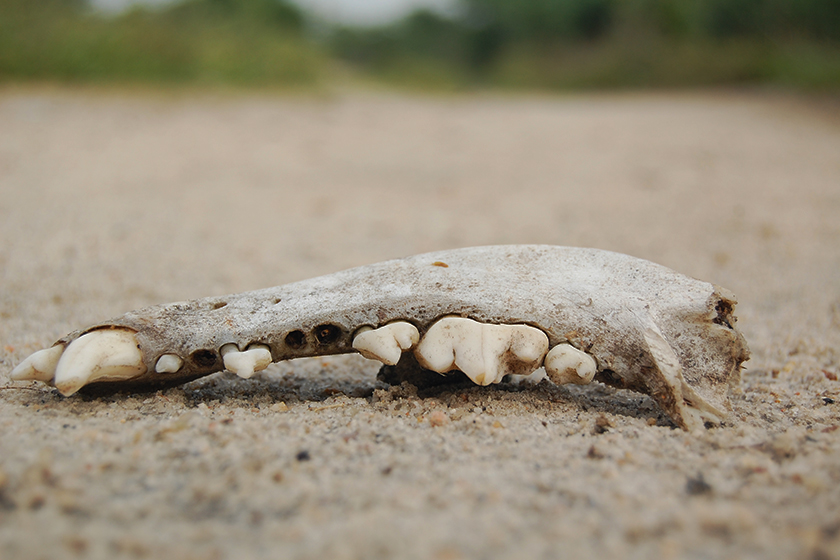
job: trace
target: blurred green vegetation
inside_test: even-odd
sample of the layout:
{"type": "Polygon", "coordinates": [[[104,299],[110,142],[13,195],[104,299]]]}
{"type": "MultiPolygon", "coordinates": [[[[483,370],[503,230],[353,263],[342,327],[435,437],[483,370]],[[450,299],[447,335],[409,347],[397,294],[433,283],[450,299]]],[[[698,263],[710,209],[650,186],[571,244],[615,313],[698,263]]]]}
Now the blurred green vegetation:
{"type": "Polygon", "coordinates": [[[309,85],[319,78],[326,59],[325,53],[305,37],[302,13],[291,5],[274,0],[191,0],[160,10],[136,9],[118,17],[110,17],[92,12],[84,0],[0,0],[0,81],[23,80],[51,80],[67,82],[121,82],[224,83],[252,85],[309,85]]]}
{"type": "Polygon", "coordinates": [[[458,15],[449,19],[428,11],[418,11],[397,24],[373,29],[338,29],[333,35],[331,45],[336,56],[369,73],[398,83],[458,87],[481,85],[559,89],[576,88],[669,87],[745,84],[774,84],[810,89],[840,89],[840,0],[463,0],[458,15]]]}
{"type": "Polygon", "coordinates": [[[0,82],[31,80],[94,83],[137,82],[164,83],[307,86],[329,78],[337,64],[354,70],[353,75],[414,87],[444,89],[491,87],[566,89],[577,88],[668,87],[744,84],[775,84],[807,89],[840,90],[840,0],[461,0],[453,16],[445,17],[429,11],[418,11],[398,23],[375,28],[319,28],[317,35],[306,14],[284,0],[189,0],[160,9],[136,9],[116,17],[93,12],[84,0],[0,0],[0,82]]]}

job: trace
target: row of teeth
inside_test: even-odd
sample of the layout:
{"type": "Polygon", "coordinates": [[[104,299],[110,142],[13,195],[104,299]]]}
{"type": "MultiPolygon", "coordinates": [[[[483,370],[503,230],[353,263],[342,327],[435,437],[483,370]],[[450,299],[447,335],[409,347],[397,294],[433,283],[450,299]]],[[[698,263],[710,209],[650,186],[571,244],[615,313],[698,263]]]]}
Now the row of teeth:
{"type": "MultiPolygon", "coordinates": [[[[375,329],[366,327],[358,331],[352,342],[352,347],[365,357],[390,365],[397,364],[403,352],[412,351],[421,366],[441,374],[455,370],[461,371],[479,386],[500,382],[507,375],[529,375],[543,365],[549,379],[558,384],[591,382],[597,370],[595,360],[589,355],[565,343],[556,345],[550,351],[548,337],[540,329],[525,325],[493,325],[458,317],[445,317],[433,324],[421,340],[418,329],[412,323],[397,321],[375,329]]],[[[58,345],[34,353],[18,365],[11,373],[12,380],[35,380],[53,384],[65,396],[72,395],[85,385],[97,381],[116,381],[133,379],[147,372],[134,331],[116,328],[93,331],[78,338],[66,347],[58,345]]],[[[272,362],[269,346],[253,343],[242,351],[236,344],[226,344],[219,349],[226,369],[246,379],[272,362]]],[[[176,373],[183,365],[185,360],[174,354],[163,354],[156,363],[155,372],[160,373],[176,373]]]]}

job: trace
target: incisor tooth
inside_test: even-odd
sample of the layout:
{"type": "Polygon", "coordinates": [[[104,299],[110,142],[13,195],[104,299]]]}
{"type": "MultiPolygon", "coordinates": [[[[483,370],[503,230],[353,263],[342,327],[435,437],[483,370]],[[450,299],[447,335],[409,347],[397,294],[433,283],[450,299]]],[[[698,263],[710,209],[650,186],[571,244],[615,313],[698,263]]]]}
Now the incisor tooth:
{"type": "Polygon", "coordinates": [[[419,341],[419,331],[413,324],[402,321],[387,324],[377,329],[366,329],[359,332],[353,340],[352,347],[366,358],[377,360],[387,365],[395,365],[399,360],[403,351],[411,350],[419,341]]]}
{"type": "Polygon", "coordinates": [[[52,347],[35,352],[13,369],[10,375],[12,380],[20,381],[25,380],[35,380],[43,382],[49,382],[53,379],[56,369],[58,363],[64,350],[64,344],[59,344],[52,347]]]}
{"type": "Polygon", "coordinates": [[[252,377],[255,372],[263,370],[271,364],[272,360],[270,350],[267,345],[259,344],[252,344],[244,352],[239,350],[236,344],[225,344],[220,350],[224,363],[226,369],[245,379],[252,377]]]}
{"type": "Polygon", "coordinates": [[[65,350],[56,367],[54,382],[60,393],[66,396],[73,394],[86,384],[100,379],[119,380],[131,379],[146,372],[138,342],[133,331],[126,329],[103,329],[90,332],[73,341],[65,350]]]}
{"type": "Polygon", "coordinates": [[[415,350],[415,356],[422,367],[441,373],[459,369],[478,385],[486,385],[499,382],[506,374],[527,375],[538,369],[548,348],[548,338],[541,330],[525,325],[503,325],[485,324],[469,319],[457,317],[445,317],[431,326],[415,350]]]}
{"type": "Polygon", "coordinates": [[[155,371],[158,373],[174,373],[180,370],[184,363],[183,359],[177,355],[173,354],[163,354],[158,360],[155,367],[155,371]]]}
{"type": "Polygon", "coordinates": [[[591,382],[597,371],[597,365],[594,359],[588,354],[566,343],[555,346],[549,351],[545,359],[545,368],[547,375],[551,381],[558,385],[570,383],[579,384],[587,384],[591,382]]]}

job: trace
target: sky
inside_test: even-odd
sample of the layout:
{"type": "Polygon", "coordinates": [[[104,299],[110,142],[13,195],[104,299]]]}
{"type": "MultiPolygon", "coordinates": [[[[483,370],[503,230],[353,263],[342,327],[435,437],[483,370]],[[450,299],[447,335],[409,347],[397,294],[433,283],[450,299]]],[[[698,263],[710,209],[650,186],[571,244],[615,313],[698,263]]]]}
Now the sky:
{"type": "MultiPolygon", "coordinates": [[[[385,23],[399,19],[415,9],[422,7],[431,8],[441,12],[451,11],[456,0],[290,0],[305,10],[318,15],[328,21],[353,25],[369,25],[385,23]]],[[[90,0],[91,4],[106,11],[119,12],[134,4],[141,4],[155,6],[166,5],[174,0],[90,0]]]]}

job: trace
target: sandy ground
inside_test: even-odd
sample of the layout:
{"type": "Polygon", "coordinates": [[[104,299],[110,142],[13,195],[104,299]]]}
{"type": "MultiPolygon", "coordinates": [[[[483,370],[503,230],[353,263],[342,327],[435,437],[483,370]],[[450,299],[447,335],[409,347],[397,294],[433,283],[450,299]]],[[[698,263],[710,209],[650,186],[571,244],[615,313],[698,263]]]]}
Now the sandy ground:
{"type": "Polygon", "coordinates": [[[119,94],[7,89],[0,93],[0,550],[1,558],[436,558],[840,558],[840,150],[838,114],[781,96],[734,94],[426,98],[355,93],[308,99],[258,96],[119,94]],[[693,435],[675,428],[648,397],[595,385],[583,388],[464,387],[423,393],[376,383],[377,365],[358,356],[294,361],[272,366],[248,382],[224,373],[161,393],[65,399],[47,386],[7,380],[13,365],[69,331],[145,305],[272,286],[367,263],[438,249],[496,243],[541,243],[598,247],[628,253],[725,286],[740,296],[736,315],[753,351],[726,425],[693,435]]]}

